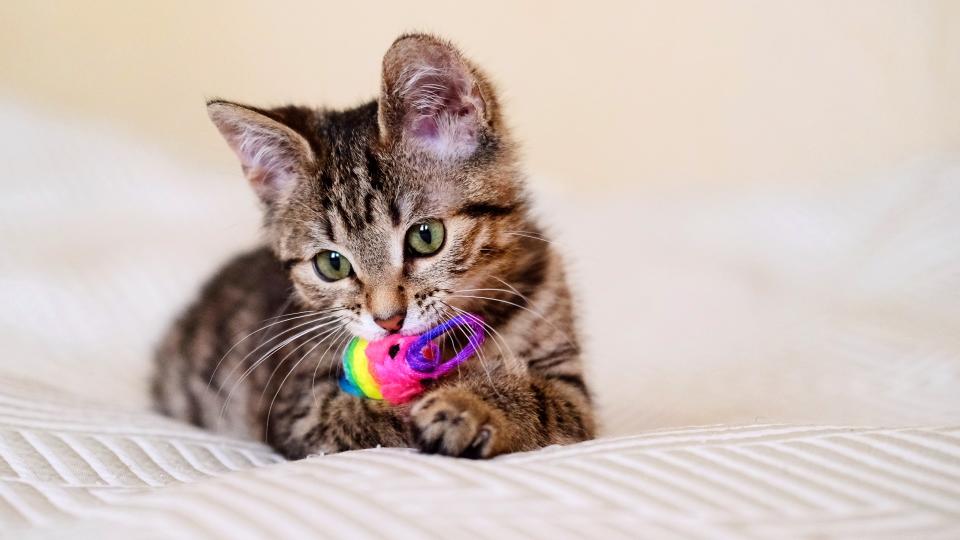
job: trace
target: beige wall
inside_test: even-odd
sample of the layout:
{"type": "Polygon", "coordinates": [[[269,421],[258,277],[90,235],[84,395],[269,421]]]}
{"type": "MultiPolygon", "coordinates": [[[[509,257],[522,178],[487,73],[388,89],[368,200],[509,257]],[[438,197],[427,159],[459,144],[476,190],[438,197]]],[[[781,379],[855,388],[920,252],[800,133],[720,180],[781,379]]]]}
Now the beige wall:
{"type": "Polygon", "coordinates": [[[530,170],[574,189],[642,183],[817,181],[861,178],[916,159],[960,152],[960,2],[813,1],[549,2],[386,2],[381,6],[360,2],[165,2],[5,0],[0,6],[0,93],[65,114],[102,119],[154,140],[175,153],[218,167],[233,167],[232,159],[205,119],[203,97],[220,96],[264,104],[291,101],[342,106],[371,97],[376,89],[380,55],[399,32],[412,29],[433,30],[456,41],[499,81],[512,123],[525,144],[530,170]]]}

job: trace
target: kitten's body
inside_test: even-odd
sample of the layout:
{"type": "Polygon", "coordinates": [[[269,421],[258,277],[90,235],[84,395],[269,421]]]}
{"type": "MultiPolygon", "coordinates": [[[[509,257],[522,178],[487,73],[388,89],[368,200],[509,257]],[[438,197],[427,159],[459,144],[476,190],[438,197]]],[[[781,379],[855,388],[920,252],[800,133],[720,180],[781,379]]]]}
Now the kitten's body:
{"type": "Polygon", "coordinates": [[[428,452],[479,457],[589,439],[595,431],[588,392],[583,380],[572,306],[561,261],[530,215],[512,145],[501,120],[492,88],[483,75],[448,44],[427,36],[408,36],[398,40],[384,58],[384,85],[380,100],[341,113],[289,107],[269,111],[212,101],[211,116],[243,162],[245,172],[264,202],[268,245],[232,261],[206,285],[197,301],[173,327],[160,346],[155,387],[156,402],[164,412],[202,426],[263,439],[289,457],[378,446],[414,446],[428,452]],[[338,389],[339,356],[347,339],[355,334],[372,339],[385,335],[385,321],[400,319],[403,333],[418,333],[463,309],[481,316],[490,327],[482,352],[406,407],[357,398],[338,389]],[[426,257],[408,252],[404,232],[426,219],[440,221],[447,232],[442,248],[426,257]],[[319,279],[312,262],[318,253],[334,249],[353,265],[351,276],[330,282],[319,279]]]}

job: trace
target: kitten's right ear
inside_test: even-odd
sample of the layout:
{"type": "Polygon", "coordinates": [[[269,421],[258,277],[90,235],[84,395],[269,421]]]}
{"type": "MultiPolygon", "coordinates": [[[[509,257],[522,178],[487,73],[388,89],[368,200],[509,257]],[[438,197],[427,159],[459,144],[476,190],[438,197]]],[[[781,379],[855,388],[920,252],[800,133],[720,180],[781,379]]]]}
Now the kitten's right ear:
{"type": "Polygon", "coordinates": [[[208,114],[240,161],[244,172],[254,190],[263,201],[269,204],[274,202],[289,192],[299,179],[308,174],[315,157],[308,142],[291,128],[252,108],[221,100],[214,100],[207,103],[208,114]]]}

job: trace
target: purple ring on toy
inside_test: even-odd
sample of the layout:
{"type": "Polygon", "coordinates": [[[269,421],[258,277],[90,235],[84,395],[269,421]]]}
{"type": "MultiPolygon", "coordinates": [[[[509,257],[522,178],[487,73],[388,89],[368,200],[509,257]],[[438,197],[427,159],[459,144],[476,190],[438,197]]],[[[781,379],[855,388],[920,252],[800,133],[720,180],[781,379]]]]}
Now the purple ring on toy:
{"type": "Polygon", "coordinates": [[[406,359],[409,366],[415,371],[426,374],[431,374],[431,378],[443,376],[451,370],[471,357],[483,344],[485,340],[484,326],[482,320],[478,316],[467,313],[463,313],[452,318],[420,335],[417,341],[413,343],[408,350],[406,359]],[[432,341],[458,326],[469,328],[470,332],[467,336],[467,344],[454,356],[443,363],[440,354],[439,347],[432,341]],[[424,351],[430,349],[429,355],[425,355],[424,351]]]}

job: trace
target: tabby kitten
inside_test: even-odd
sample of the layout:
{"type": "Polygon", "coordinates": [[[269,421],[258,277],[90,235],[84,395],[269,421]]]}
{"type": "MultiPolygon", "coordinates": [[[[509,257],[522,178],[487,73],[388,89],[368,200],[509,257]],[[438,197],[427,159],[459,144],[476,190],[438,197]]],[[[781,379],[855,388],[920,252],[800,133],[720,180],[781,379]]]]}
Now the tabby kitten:
{"type": "MultiPolygon", "coordinates": [[[[383,58],[381,91],[377,100],[343,112],[292,106],[264,109],[218,100],[208,102],[209,115],[241,162],[244,173],[264,205],[265,245],[226,264],[173,326],[159,347],[154,388],[156,404],[165,414],[213,429],[264,440],[288,457],[382,446],[414,446],[423,452],[477,458],[590,439],[595,431],[590,395],[583,379],[572,304],[560,258],[530,215],[516,151],[501,115],[493,87],[484,74],[449,43],[426,34],[400,36],[383,58]],[[489,336],[480,354],[426,390],[413,404],[399,406],[355,397],[338,389],[339,355],[352,335],[374,340],[395,332],[417,334],[463,311],[482,316],[489,336]]],[[[458,347],[463,341],[449,335],[443,347],[458,347]]]]}

